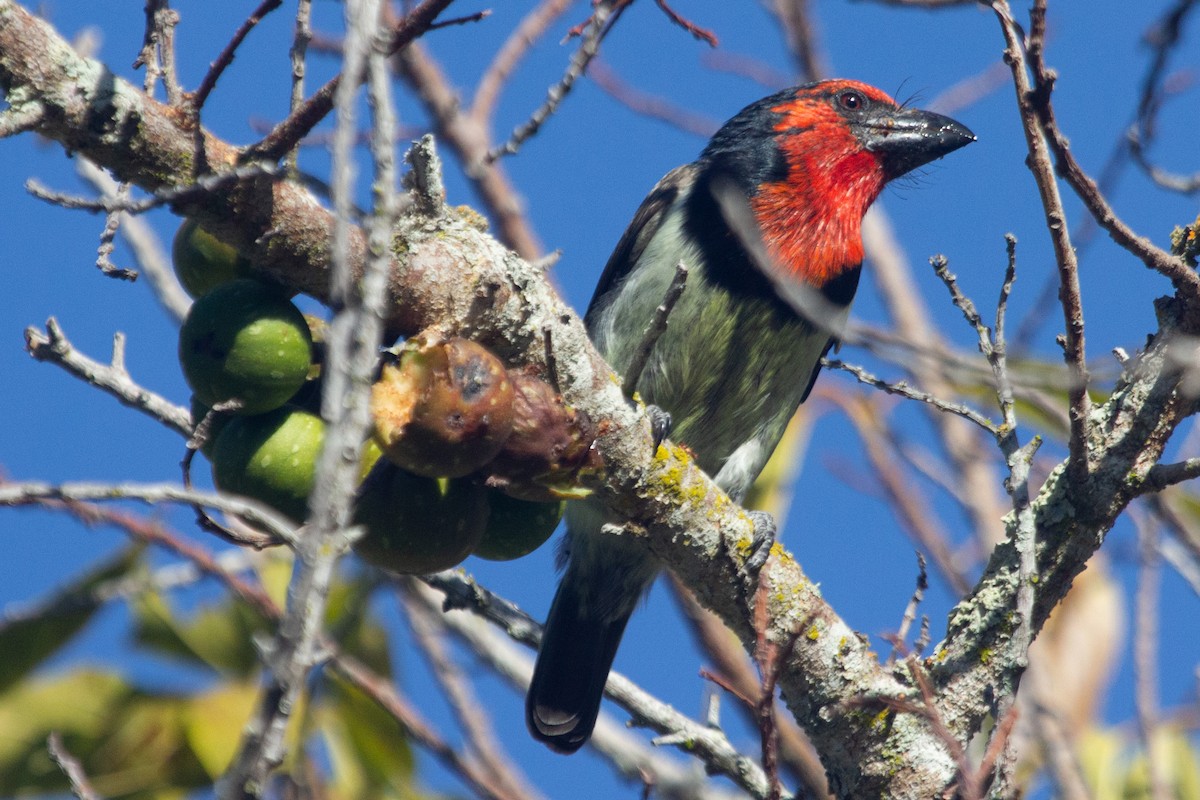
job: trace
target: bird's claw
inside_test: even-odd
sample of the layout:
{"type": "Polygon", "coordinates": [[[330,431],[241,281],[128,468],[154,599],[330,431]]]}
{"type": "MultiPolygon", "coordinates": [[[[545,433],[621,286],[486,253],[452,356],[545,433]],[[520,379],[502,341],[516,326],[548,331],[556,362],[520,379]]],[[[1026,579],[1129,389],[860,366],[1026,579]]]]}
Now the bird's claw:
{"type": "Polygon", "coordinates": [[[650,421],[653,444],[655,452],[671,431],[673,423],[670,413],[655,405],[651,404],[646,406],[646,412],[650,421]]]}
{"type": "Polygon", "coordinates": [[[764,511],[749,511],[748,513],[753,523],[754,529],[752,536],[750,557],[745,561],[744,570],[749,574],[757,574],[765,564],[768,559],[776,537],[777,529],[773,516],[769,513],[764,511]]]}

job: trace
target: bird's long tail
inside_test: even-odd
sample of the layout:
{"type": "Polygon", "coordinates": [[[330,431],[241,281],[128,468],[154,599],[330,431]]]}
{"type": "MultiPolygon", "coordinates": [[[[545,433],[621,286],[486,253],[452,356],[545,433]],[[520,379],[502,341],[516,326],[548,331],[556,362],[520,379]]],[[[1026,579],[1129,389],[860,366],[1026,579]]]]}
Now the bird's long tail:
{"type": "Polygon", "coordinates": [[[606,680],[633,607],[615,616],[589,613],[572,581],[562,580],[545,624],[541,646],[526,701],[526,722],[533,736],[555,750],[564,753],[574,753],[589,739],[596,721],[606,680]]]}

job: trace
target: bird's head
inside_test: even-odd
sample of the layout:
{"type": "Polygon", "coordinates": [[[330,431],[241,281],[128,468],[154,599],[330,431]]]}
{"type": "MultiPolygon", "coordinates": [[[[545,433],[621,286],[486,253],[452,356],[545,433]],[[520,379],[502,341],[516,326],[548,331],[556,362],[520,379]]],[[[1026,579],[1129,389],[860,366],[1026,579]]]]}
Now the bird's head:
{"type": "Polygon", "coordinates": [[[711,173],[733,183],[744,194],[772,259],[786,275],[819,287],[862,263],[861,220],[887,182],[976,140],[970,130],[950,118],[931,112],[900,106],[882,90],[851,80],[828,80],[785,90],[746,107],[720,129],[703,152],[700,163],[711,173]]]}

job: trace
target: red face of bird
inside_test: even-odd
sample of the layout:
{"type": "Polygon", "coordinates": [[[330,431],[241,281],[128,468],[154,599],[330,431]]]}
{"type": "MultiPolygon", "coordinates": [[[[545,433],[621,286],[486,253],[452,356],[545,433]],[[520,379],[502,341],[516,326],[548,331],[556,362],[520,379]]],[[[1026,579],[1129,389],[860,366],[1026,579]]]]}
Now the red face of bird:
{"type": "Polygon", "coordinates": [[[883,91],[857,81],[837,80],[806,85],[774,95],[745,108],[720,130],[704,153],[711,163],[731,175],[742,186],[772,259],[785,274],[812,285],[821,286],[862,261],[861,219],[887,182],[976,140],[967,127],[939,114],[900,106],[883,91]]]}

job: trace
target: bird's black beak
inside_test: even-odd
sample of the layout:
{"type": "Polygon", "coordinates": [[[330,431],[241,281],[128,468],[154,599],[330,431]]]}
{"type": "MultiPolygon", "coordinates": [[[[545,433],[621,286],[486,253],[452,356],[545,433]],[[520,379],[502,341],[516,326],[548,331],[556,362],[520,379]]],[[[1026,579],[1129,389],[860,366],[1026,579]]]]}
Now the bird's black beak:
{"type": "Polygon", "coordinates": [[[856,132],[865,149],[878,155],[889,181],[914,169],[946,155],[976,140],[975,135],[965,126],[948,117],[932,112],[909,108],[899,109],[883,109],[856,122],[856,132]]]}

